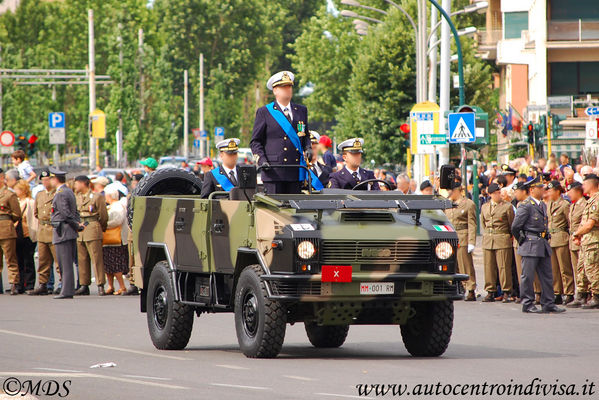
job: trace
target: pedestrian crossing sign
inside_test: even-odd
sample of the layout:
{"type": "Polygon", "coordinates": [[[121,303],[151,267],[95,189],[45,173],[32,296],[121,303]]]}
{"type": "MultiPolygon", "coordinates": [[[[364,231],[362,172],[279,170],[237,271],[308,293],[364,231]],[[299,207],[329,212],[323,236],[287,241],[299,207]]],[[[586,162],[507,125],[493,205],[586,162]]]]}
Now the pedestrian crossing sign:
{"type": "Polygon", "coordinates": [[[470,143],[475,142],[476,138],[475,131],[475,112],[463,112],[461,113],[450,113],[448,116],[448,125],[450,134],[449,143],[470,143]]]}

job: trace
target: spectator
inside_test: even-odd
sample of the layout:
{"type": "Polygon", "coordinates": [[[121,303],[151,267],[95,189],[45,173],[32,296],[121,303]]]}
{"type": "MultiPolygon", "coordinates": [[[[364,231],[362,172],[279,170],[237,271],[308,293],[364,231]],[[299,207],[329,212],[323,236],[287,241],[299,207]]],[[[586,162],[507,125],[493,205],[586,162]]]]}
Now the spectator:
{"type": "Polygon", "coordinates": [[[146,174],[150,174],[156,170],[158,166],[158,162],[153,158],[149,157],[144,160],[140,161],[140,163],[144,168],[144,170],[146,174]]]}
{"type": "Polygon", "coordinates": [[[108,184],[106,187],[106,189],[114,187],[115,188],[120,192],[122,196],[127,196],[128,194],[128,189],[126,185],[124,184],[126,183],[125,176],[122,172],[118,172],[115,174],[115,178],[113,182],[108,184]]]}
{"type": "Polygon", "coordinates": [[[32,190],[35,185],[35,183],[37,176],[29,162],[25,158],[25,152],[22,150],[18,150],[13,152],[11,156],[12,161],[18,171],[20,179],[25,180],[32,190]]]}
{"type": "Polygon", "coordinates": [[[319,140],[319,148],[323,156],[324,164],[328,166],[333,169],[333,173],[337,167],[337,163],[335,157],[331,151],[332,143],[331,139],[327,135],[322,135],[319,140]]]}
{"type": "Polygon", "coordinates": [[[14,187],[15,187],[20,178],[18,170],[14,169],[13,169],[6,171],[5,178],[6,176],[6,180],[5,182],[7,187],[12,191],[14,191],[14,187]]]}
{"type": "Polygon", "coordinates": [[[127,291],[122,274],[129,272],[127,238],[128,230],[126,214],[126,209],[119,200],[119,192],[115,187],[105,190],[108,215],[107,229],[103,236],[103,252],[104,266],[107,277],[107,281],[108,287],[105,294],[123,295],[127,291]],[[119,284],[119,290],[115,292],[114,283],[115,277],[119,284]]]}
{"type": "MultiPolygon", "coordinates": [[[[97,177],[90,182],[93,184],[93,192],[98,193],[104,194],[106,188],[110,183],[109,179],[105,177],[101,176],[102,177],[97,177]]],[[[118,193],[118,188],[117,191],[118,193]]]]}
{"type": "Polygon", "coordinates": [[[15,193],[18,197],[19,203],[21,209],[22,219],[15,223],[17,234],[16,249],[20,280],[18,290],[20,294],[25,292],[34,290],[36,277],[35,270],[34,256],[37,238],[37,230],[38,222],[34,215],[35,209],[35,203],[31,195],[31,191],[29,183],[25,180],[19,180],[14,187],[15,193]]]}

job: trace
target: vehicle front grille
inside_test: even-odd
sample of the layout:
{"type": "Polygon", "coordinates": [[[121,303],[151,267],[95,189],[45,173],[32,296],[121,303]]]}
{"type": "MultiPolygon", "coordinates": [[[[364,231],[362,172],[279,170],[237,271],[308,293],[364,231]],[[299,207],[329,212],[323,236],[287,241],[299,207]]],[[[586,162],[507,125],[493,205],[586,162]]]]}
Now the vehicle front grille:
{"type": "Polygon", "coordinates": [[[341,220],[345,222],[394,222],[395,220],[391,213],[367,213],[363,212],[359,213],[347,212],[341,213],[341,220]]]}
{"type": "Polygon", "coordinates": [[[274,295],[279,296],[292,296],[315,295],[321,295],[321,282],[304,282],[282,281],[270,281],[271,288],[274,295]]]}
{"type": "Polygon", "coordinates": [[[463,293],[462,287],[458,281],[435,281],[433,288],[433,295],[454,295],[463,293]]]}
{"type": "Polygon", "coordinates": [[[385,263],[390,264],[421,264],[430,262],[432,251],[430,241],[406,240],[400,241],[323,241],[321,245],[321,261],[323,264],[336,263],[354,263],[377,264],[385,263]]]}

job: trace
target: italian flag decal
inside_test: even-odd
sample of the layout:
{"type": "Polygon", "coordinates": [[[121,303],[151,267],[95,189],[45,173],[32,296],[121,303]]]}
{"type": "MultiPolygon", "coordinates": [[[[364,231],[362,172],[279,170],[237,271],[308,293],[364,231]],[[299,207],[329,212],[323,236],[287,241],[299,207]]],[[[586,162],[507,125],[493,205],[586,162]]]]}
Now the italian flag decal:
{"type": "Polygon", "coordinates": [[[433,225],[433,227],[436,231],[449,232],[454,232],[454,229],[449,225],[433,225]]]}

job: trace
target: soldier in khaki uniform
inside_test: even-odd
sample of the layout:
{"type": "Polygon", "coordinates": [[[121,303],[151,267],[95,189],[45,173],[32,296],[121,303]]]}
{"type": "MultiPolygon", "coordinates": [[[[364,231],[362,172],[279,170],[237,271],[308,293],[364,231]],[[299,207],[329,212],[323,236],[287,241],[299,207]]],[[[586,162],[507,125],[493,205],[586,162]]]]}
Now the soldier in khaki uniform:
{"type": "Polygon", "coordinates": [[[102,245],[103,233],[106,229],[107,225],[108,217],[105,199],[102,194],[92,192],[90,188],[90,179],[86,176],[82,175],[75,178],[75,186],[77,205],[81,220],[86,228],[78,234],[77,244],[79,271],[79,282],[81,286],[75,293],[75,295],[89,295],[89,286],[91,283],[91,271],[90,260],[94,265],[94,270],[99,296],[104,296],[104,285],[106,281],[104,270],[103,254],[102,245]]]}
{"type": "Polygon", "coordinates": [[[475,301],[476,277],[473,262],[472,253],[475,247],[476,237],[477,214],[475,205],[473,201],[462,195],[462,185],[458,182],[453,182],[453,188],[449,195],[449,199],[456,203],[457,207],[445,210],[447,216],[458,234],[459,244],[457,255],[458,267],[459,273],[468,274],[469,278],[465,283],[465,287],[468,293],[464,301],[475,301]]]}
{"type": "Polygon", "coordinates": [[[563,190],[559,181],[553,180],[546,186],[549,193],[549,200],[547,208],[548,212],[548,231],[550,235],[549,243],[552,249],[551,262],[552,263],[553,283],[555,298],[555,304],[568,304],[574,300],[574,274],[570,257],[569,244],[569,223],[570,203],[561,196],[563,190]],[[562,299],[562,295],[566,295],[565,299],[562,299]]]}
{"type": "Polygon", "coordinates": [[[591,196],[584,210],[580,225],[574,235],[574,242],[578,245],[582,244],[584,251],[584,258],[583,258],[585,273],[589,280],[593,299],[581,307],[584,309],[592,309],[599,308],[599,177],[594,174],[587,174],[584,180],[583,187],[584,191],[591,196]]]}
{"type": "Polygon", "coordinates": [[[10,191],[5,183],[5,176],[4,172],[0,167],[0,275],[4,266],[2,256],[4,255],[8,270],[8,278],[11,285],[11,295],[18,295],[19,273],[16,250],[16,241],[17,235],[14,223],[21,219],[21,210],[18,199],[14,192],[10,191]]]}
{"type": "Polygon", "coordinates": [[[589,282],[584,270],[584,252],[583,248],[575,243],[573,235],[579,228],[582,218],[583,212],[587,202],[583,195],[582,184],[574,180],[567,188],[569,197],[572,202],[569,215],[570,225],[570,252],[576,285],[576,296],[574,301],[566,306],[570,308],[576,308],[586,304],[587,296],[589,292],[589,282]]]}
{"type": "Polygon", "coordinates": [[[485,290],[489,293],[482,301],[489,302],[495,301],[496,286],[498,273],[503,294],[503,302],[506,303],[510,302],[509,294],[512,289],[512,273],[511,268],[513,245],[512,246],[511,226],[514,219],[514,212],[511,203],[502,201],[499,186],[496,184],[490,184],[488,190],[492,200],[482,205],[480,219],[483,232],[483,253],[485,272],[485,290]]]}
{"type": "Polygon", "coordinates": [[[48,169],[44,169],[40,174],[40,178],[45,190],[40,191],[36,196],[34,214],[39,222],[37,242],[38,242],[38,277],[39,287],[27,294],[32,295],[44,295],[48,294],[47,284],[50,276],[50,273],[56,259],[55,249],[52,243],[53,229],[51,222],[52,204],[56,191],[51,181],[50,174],[48,169]]]}

